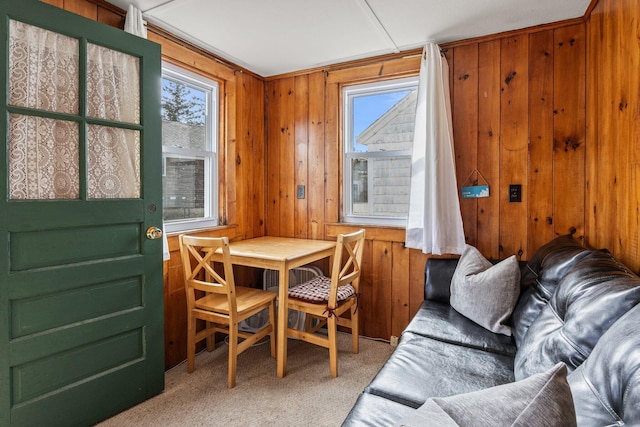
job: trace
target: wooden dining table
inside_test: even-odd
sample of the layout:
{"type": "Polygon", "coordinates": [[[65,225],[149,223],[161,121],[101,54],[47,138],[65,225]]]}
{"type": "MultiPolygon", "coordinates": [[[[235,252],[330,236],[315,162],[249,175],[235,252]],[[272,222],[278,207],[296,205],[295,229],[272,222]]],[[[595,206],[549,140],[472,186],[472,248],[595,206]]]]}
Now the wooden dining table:
{"type": "Polygon", "coordinates": [[[330,266],[337,242],[331,241],[266,236],[246,240],[234,241],[230,243],[230,255],[232,264],[275,270],[279,273],[278,309],[277,316],[276,347],[277,373],[278,377],[284,377],[286,373],[288,326],[288,304],[289,270],[329,257],[330,266]]]}

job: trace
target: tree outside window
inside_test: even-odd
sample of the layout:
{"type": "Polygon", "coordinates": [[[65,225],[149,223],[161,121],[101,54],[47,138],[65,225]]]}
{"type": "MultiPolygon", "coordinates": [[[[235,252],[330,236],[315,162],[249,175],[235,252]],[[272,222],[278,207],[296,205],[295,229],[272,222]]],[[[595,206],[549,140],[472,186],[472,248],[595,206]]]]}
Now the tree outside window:
{"type": "Polygon", "coordinates": [[[216,214],[217,186],[216,165],[217,137],[216,133],[217,115],[217,84],[201,77],[173,67],[165,66],[163,70],[162,89],[163,170],[163,215],[167,231],[173,231],[217,225],[216,214]]]}

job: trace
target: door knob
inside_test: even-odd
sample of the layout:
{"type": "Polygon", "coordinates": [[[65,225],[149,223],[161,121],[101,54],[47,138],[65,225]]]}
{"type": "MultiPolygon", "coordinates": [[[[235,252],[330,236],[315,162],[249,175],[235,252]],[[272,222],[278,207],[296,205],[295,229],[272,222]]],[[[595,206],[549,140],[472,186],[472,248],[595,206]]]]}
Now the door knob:
{"type": "Polygon", "coordinates": [[[146,230],[146,234],[147,238],[153,240],[161,238],[163,234],[162,230],[157,227],[153,226],[151,226],[146,230]]]}

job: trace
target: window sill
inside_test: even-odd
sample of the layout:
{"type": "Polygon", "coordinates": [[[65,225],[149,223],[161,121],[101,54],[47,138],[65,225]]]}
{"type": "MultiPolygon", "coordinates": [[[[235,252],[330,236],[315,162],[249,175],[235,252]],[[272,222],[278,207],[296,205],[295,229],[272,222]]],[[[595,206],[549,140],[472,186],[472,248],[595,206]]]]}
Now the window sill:
{"type": "Polygon", "coordinates": [[[362,228],[366,229],[365,234],[365,240],[389,241],[394,242],[404,243],[406,239],[406,229],[403,227],[380,225],[365,224],[345,223],[327,223],[325,226],[325,230],[326,236],[335,238],[339,234],[354,232],[362,228]]]}

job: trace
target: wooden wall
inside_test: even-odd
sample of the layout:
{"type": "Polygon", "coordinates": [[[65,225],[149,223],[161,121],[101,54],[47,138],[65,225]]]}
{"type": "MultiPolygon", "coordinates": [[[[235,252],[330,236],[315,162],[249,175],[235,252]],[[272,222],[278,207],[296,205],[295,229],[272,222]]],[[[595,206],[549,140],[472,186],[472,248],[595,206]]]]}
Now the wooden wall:
{"type": "Polygon", "coordinates": [[[640,54],[640,3],[636,0],[600,0],[592,12],[587,25],[588,52],[587,57],[587,137],[589,142],[587,153],[586,211],[587,215],[587,243],[595,247],[605,247],[634,271],[640,272],[640,54]]]}
{"type": "Polygon", "coordinates": [[[41,0],[41,1],[85,17],[109,25],[120,28],[124,28],[124,15],[111,7],[100,6],[94,2],[90,2],[89,0],[41,0]]]}
{"type": "MultiPolygon", "coordinates": [[[[460,186],[474,169],[478,169],[490,184],[491,197],[484,199],[461,199],[461,205],[467,242],[478,247],[488,257],[503,258],[513,254],[524,260],[538,247],[557,235],[573,232],[579,239],[584,237],[585,161],[585,24],[578,21],[444,46],[450,68],[457,178],[460,186]],[[523,193],[521,203],[509,203],[508,184],[521,184],[523,193]]],[[[267,204],[267,233],[273,235],[328,238],[355,227],[339,224],[341,208],[341,119],[340,114],[341,88],[346,85],[380,79],[416,75],[419,70],[419,57],[407,55],[300,74],[268,79],[267,86],[267,204]],[[298,184],[307,185],[307,199],[295,200],[295,189],[298,184]]],[[[367,226],[362,303],[364,335],[385,338],[400,334],[421,302],[425,254],[404,248],[404,229],[367,226]]]]}
{"type": "Polygon", "coordinates": [[[539,247],[555,236],[572,232],[579,238],[584,238],[585,122],[585,57],[586,51],[585,24],[578,23],[537,31],[515,33],[502,38],[452,46],[447,53],[451,69],[451,83],[457,175],[459,186],[476,167],[489,183],[491,196],[486,199],[460,199],[467,242],[478,247],[487,257],[504,258],[513,254],[525,260],[539,247]],[[509,202],[508,192],[510,184],[522,184],[522,203],[509,202]]]}

